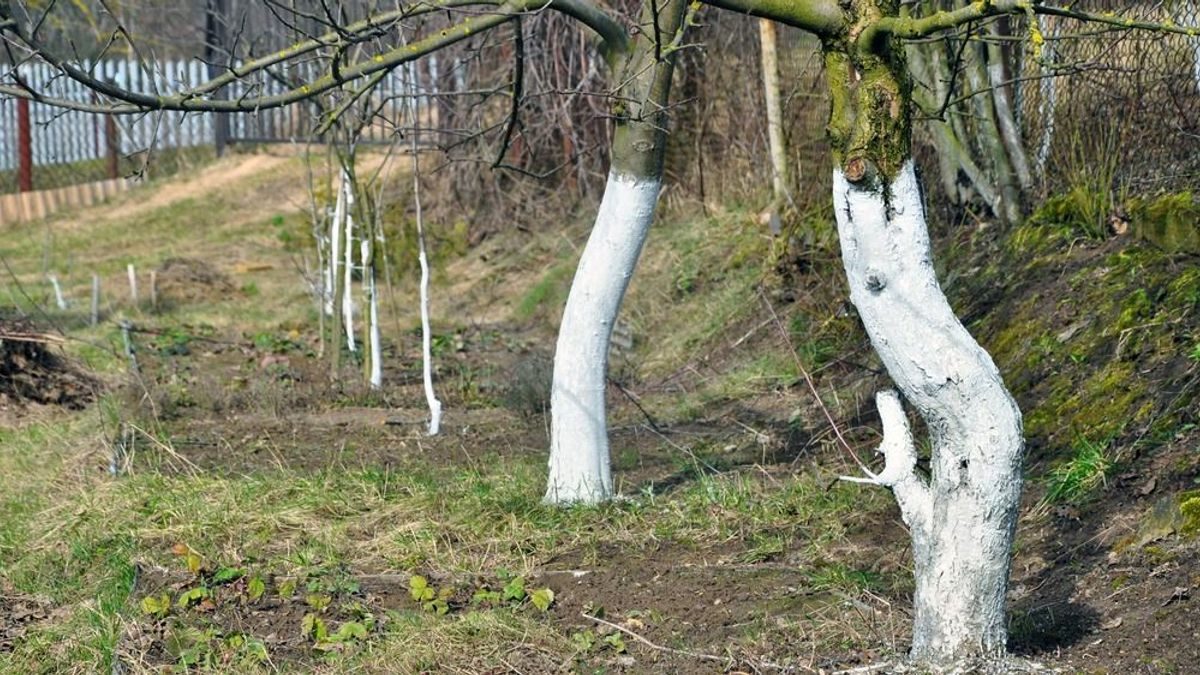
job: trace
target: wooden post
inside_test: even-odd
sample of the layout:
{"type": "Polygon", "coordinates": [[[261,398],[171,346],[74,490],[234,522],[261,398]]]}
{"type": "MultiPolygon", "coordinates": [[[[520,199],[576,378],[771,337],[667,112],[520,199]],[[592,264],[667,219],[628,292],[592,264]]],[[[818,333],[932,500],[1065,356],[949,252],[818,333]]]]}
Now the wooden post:
{"type": "Polygon", "coordinates": [[[98,274],[92,273],[92,280],[91,306],[90,323],[92,327],[98,325],[99,319],[100,289],[100,279],[98,274]]]}
{"type": "Polygon", "coordinates": [[[119,154],[120,156],[118,131],[114,116],[110,114],[105,116],[105,141],[107,165],[107,174],[109,179],[115,179],[119,178],[119,154]]]}
{"type": "Polygon", "coordinates": [[[138,303],[137,279],[135,268],[133,264],[127,264],[127,274],[129,282],[131,302],[135,307],[138,303]]]}
{"type": "Polygon", "coordinates": [[[52,286],[55,295],[56,305],[59,310],[65,310],[68,308],[67,303],[63,294],[61,286],[57,277],[55,274],[49,274],[48,279],[52,286]]]}
{"type": "MultiPolygon", "coordinates": [[[[204,59],[207,64],[208,76],[211,79],[220,75],[222,71],[221,63],[227,62],[229,58],[227,46],[228,0],[207,0],[204,53],[204,59]]],[[[229,118],[228,114],[212,113],[214,126],[214,139],[216,154],[220,158],[225,152],[230,135],[229,118]]],[[[222,89],[214,92],[213,99],[227,99],[226,91],[222,89]]]]}
{"type": "Polygon", "coordinates": [[[151,307],[156,311],[158,307],[157,288],[157,283],[156,270],[152,269],[149,274],[150,278],[150,299],[151,307]]]}
{"type": "Polygon", "coordinates": [[[768,139],[772,170],[774,202],[772,210],[771,231],[772,235],[779,234],[778,211],[785,203],[788,198],[788,181],[787,156],[784,141],[776,30],[774,22],[760,18],[760,42],[762,71],[768,126],[768,139]]]}
{"type": "Polygon", "coordinates": [[[26,99],[18,98],[16,102],[17,108],[17,143],[18,165],[18,189],[22,192],[29,192],[33,190],[33,172],[32,139],[30,113],[30,102],[26,99]]]}

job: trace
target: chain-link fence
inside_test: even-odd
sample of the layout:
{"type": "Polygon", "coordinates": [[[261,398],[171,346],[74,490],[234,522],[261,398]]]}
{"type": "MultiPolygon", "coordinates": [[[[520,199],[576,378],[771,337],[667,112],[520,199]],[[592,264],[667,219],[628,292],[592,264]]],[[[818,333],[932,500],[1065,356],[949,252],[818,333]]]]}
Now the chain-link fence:
{"type": "MultiPolygon", "coordinates": [[[[1039,27],[1046,40],[1038,55],[1030,45],[1024,50],[1021,71],[1015,73],[1019,118],[1029,152],[1041,174],[1045,192],[1065,191],[1084,177],[1108,182],[1111,189],[1138,192],[1178,191],[1195,187],[1200,176],[1200,37],[1162,32],[1112,29],[1057,17],[1042,17],[1039,27]]],[[[1169,25],[1196,26],[1200,21],[1196,3],[1175,1],[1098,8],[1129,19],[1169,25]]]]}

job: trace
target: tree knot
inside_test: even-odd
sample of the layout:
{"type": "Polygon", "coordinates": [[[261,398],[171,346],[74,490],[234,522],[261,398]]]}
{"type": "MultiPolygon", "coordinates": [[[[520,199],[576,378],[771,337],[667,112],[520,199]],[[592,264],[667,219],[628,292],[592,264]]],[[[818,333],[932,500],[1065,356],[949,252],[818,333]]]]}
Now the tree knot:
{"type": "Polygon", "coordinates": [[[862,182],[868,173],[868,164],[864,157],[856,156],[849,159],[846,163],[844,174],[845,178],[851,183],[856,184],[862,182]]]}

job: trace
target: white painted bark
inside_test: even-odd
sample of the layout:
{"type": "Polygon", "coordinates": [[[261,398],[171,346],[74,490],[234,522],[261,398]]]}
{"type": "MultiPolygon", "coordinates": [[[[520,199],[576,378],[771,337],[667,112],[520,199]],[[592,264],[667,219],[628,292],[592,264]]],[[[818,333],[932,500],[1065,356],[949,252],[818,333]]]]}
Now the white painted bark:
{"type": "Polygon", "coordinates": [[[127,264],[127,274],[130,290],[130,295],[131,303],[136,306],[139,300],[138,294],[136,270],[133,264],[127,264]]]}
{"type": "Polygon", "coordinates": [[[62,291],[60,283],[56,275],[51,274],[47,276],[52,286],[53,291],[55,295],[56,305],[59,310],[66,310],[68,305],[62,291]]]}
{"type": "MultiPolygon", "coordinates": [[[[332,316],[336,309],[336,300],[338,271],[341,255],[340,251],[344,216],[345,212],[345,193],[339,184],[333,216],[330,226],[329,240],[330,252],[328,258],[328,267],[325,274],[326,314],[332,316]]],[[[333,340],[336,346],[338,336],[334,335],[333,340]]]]}
{"type": "Polygon", "coordinates": [[[363,262],[363,283],[366,297],[365,302],[368,312],[368,343],[369,373],[368,380],[370,388],[379,390],[382,386],[382,368],[381,335],[378,312],[378,294],[376,276],[376,261],[371,237],[365,235],[361,241],[361,258],[363,262]]]}
{"type": "Polygon", "coordinates": [[[90,320],[90,325],[94,326],[98,325],[99,319],[100,291],[100,279],[98,274],[92,273],[91,301],[90,320]]]}
{"type": "Polygon", "coordinates": [[[609,341],[625,293],[651,224],[661,183],[659,179],[638,178],[610,173],[594,226],[579,263],[562,318],[556,349],[551,392],[551,443],[548,486],[544,501],[551,504],[594,503],[605,501],[613,495],[606,421],[606,381],[609,341]]]}
{"type": "Polygon", "coordinates": [[[352,278],[353,272],[353,245],[354,222],[352,214],[354,201],[353,186],[347,171],[343,170],[341,188],[344,194],[344,229],[343,296],[342,300],[343,324],[345,331],[348,349],[352,353],[357,351],[353,321],[354,307],[352,278]]]}
{"type": "Polygon", "coordinates": [[[1020,491],[1023,442],[1020,414],[989,355],[973,340],[952,311],[935,277],[924,211],[911,160],[888,186],[853,186],[835,169],[833,194],[843,257],[853,300],[873,345],[903,396],[924,417],[933,445],[930,481],[915,472],[916,452],[898,396],[886,391],[877,397],[885,435],[879,450],[885,455],[886,469],[864,480],[893,489],[913,541],[915,582],[913,659],[935,667],[971,659],[1003,657],[1006,639],[1005,598],[1020,491]]]}
{"type": "Polygon", "coordinates": [[[430,275],[423,224],[423,214],[420,197],[420,182],[419,157],[414,151],[414,199],[418,240],[418,255],[421,272],[420,289],[420,310],[422,323],[423,375],[424,390],[430,412],[428,435],[433,436],[439,433],[442,414],[442,404],[435,394],[432,377],[432,339],[429,294],[430,275]]]}

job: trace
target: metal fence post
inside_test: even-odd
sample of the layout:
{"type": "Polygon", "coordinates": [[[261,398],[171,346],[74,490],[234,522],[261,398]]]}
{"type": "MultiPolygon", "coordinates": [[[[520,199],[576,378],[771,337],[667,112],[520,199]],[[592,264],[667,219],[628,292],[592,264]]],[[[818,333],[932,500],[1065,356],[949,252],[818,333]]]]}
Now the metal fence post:
{"type": "Polygon", "coordinates": [[[117,125],[113,115],[109,114],[104,116],[105,139],[107,166],[107,175],[109,179],[118,179],[120,174],[119,167],[119,139],[117,125]]]}
{"type": "Polygon", "coordinates": [[[33,190],[33,172],[32,139],[30,115],[30,102],[26,99],[20,97],[17,101],[17,132],[18,176],[18,189],[22,192],[29,192],[33,190]]]}
{"type": "MultiPolygon", "coordinates": [[[[207,0],[206,13],[204,60],[207,64],[207,75],[211,79],[221,74],[222,68],[218,62],[228,60],[229,56],[226,46],[227,20],[227,0],[207,0]]],[[[223,156],[229,140],[230,132],[228,115],[219,113],[208,113],[213,115],[215,151],[218,157],[223,156]]],[[[214,98],[221,99],[226,98],[224,89],[214,92],[214,98]]]]}

